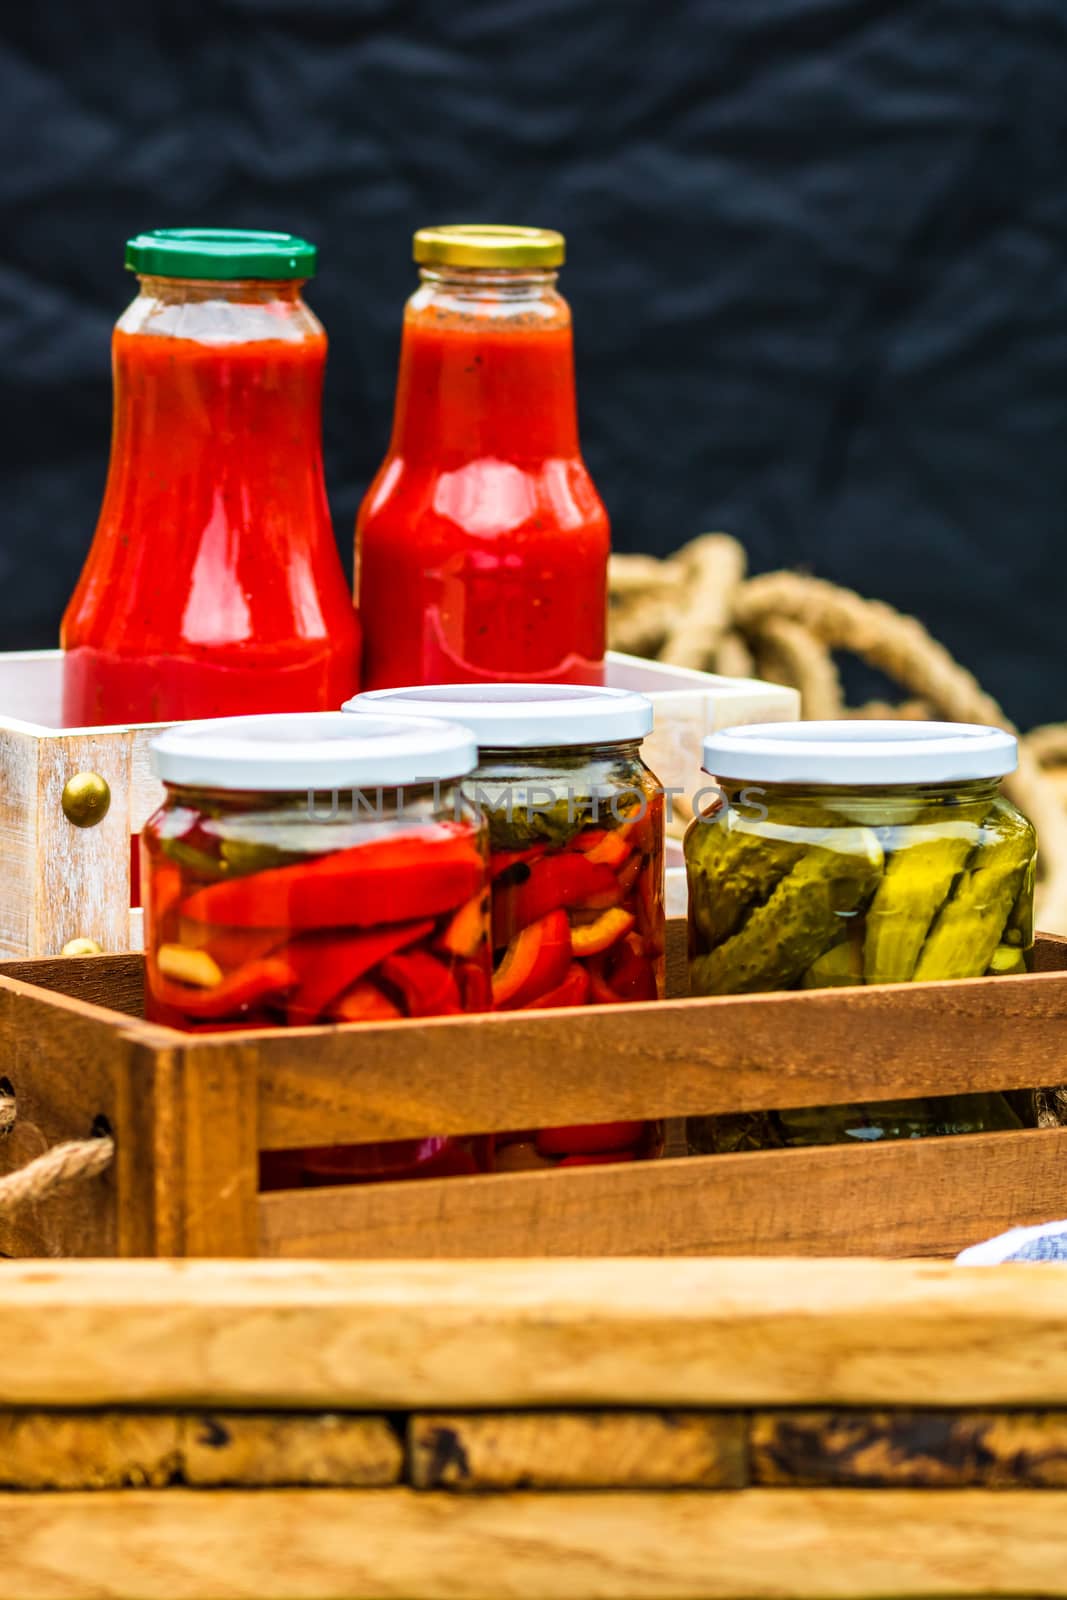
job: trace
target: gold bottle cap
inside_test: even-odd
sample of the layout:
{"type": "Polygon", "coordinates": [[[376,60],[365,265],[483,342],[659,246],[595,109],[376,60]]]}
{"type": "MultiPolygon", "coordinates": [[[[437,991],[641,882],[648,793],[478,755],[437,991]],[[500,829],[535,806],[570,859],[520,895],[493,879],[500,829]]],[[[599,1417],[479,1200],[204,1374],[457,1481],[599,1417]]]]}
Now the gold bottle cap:
{"type": "Polygon", "coordinates": [[[547,269],[561,265],[565,258],[565,238],[555,230],[529,227],[480,224],[459,224],[419,229],[413,237],[413,258],[418,264],[479,268],[516,268],[529,267],[547,269]]]}

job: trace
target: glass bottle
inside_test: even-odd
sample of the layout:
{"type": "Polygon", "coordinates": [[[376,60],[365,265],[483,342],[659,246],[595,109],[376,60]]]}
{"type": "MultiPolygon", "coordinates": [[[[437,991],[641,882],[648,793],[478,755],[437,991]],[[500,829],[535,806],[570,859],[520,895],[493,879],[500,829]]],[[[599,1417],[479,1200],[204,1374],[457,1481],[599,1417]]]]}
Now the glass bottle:
{"type": "Polygon", "coordinates": [[[64,721],[67,726],[160,721],[246,712],[335,709],[358,682],[360,635],[332,530],[324,483],[321,444],[321,394],[327,346],[325,331],[302,298],[303,282],[315,272],[315,247],[289,235],[206,230],[163,230],[130,240],[125,259],[139,277],[139,294],[120,319],[113,337],[114,400],[112,449],[105,494],[93,544],[64,618],[64,721]]]}
{"type": "Polygon", "coordinates": [[[519,680],[599,683],[603,680],[609,535],[607,514],[583,461],[579,446],[570,309],[555,286],[565,242],[559,233],[531,228],[459,226],[423,229],[414,237],[421,284],[405,308],[393,431],[388,453],[362,504],[357,523],[357,592],[366,630],[365,683],[370,688],[422,683],[519,680]]]}

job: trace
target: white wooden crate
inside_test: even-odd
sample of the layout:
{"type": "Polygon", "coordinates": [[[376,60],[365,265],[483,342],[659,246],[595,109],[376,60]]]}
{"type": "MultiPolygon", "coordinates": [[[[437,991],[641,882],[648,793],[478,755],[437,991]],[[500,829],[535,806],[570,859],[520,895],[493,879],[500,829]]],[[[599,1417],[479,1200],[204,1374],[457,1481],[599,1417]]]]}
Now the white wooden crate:
{"type": "MultiPolygon", "coordinates": [[[[161,724],[65,729],[60,726],[62,652],[0,653],[0,958],[55,955],[74,937],[92,938],[107,952],[141,948],[141,913],[130,905],[130,841],[162,800],[162,788],[149,769],[148,746],[161,724]],[[110,785],[111,801],[107,816],[93,827],[77,828],[65,817],[60,800],[67,780],[80,771],[97,773],[110,785]]],[[[759,681],[722,678],[612,653],[609,657],[608,683],[649,693],[656,706],[656,726],[644,749],[648,762],[664,784],[681,787],[689,794],[698,787],[702,735],[716,728],[748,722],[796,719],[799,713],[796,691],[759,681]]],[[[668,902],[673,913],[684,909],[684,886],[676,866],[668,874],[668,902]]]]}

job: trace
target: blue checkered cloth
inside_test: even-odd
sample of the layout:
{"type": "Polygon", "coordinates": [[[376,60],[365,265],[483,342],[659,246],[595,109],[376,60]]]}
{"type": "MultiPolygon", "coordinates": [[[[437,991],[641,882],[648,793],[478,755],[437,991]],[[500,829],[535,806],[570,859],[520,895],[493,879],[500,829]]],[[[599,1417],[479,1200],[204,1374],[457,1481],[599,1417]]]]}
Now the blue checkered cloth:
{"type": "Polygon", "coordinates": [[[1015,1228],[992,1239],[965,1249],[956,1259],[958,1265],[992,1265],[1013,1262],[1056,1262],[1067,1263],[1067,1221],[1058,1221],[1036,1226],[1015,1228]]]}

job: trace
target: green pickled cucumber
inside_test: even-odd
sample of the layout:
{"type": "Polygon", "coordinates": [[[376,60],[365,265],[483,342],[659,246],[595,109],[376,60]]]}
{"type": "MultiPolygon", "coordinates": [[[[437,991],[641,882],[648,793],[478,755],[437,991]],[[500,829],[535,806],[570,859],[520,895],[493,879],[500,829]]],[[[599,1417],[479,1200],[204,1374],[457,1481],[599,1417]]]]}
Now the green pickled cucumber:
{"type": "MultiPolygon", "coordinates": [[[[237,837],[228,837],[221,842],[220,850],[224,871],[235,876],[242,876],[280,866],[295,864],[308,858],[308,853],[265,842],[237,837]]],[[[326,849],[320,839],[319,850],[326,849]]]]}
{"type": "Polygon", "coordinates": [[[698,945],[715,947],[736,932],[749,908],[762,903],[834,819],[824,807],[792,806],[778,814],[790,820],[749,819],[727,809],[709,821],[698,820],[691,825],[685,840],[690,926],[698,945]]]}
{"type": "Polygon", "coordinates": [[[864,953],[864,971],[867,984],[911,981],[930,927],[974,849],[979,835],[973,822],[946,820],[943,812],[925,812],[928,822],[915,822],[893,836],[901,841],[898,847],[890,846],[883,877],[867,913],[864,953]]]}
{"type": "Polygon", "coordinates": [[[831,945],[838,943],[842,918],[857,912],[875,891],[883,866],[883,852],[873,832],[861,827],[828,832],[825,844],[812,843],[763,904],[754,908],[737,932],[716,948],[689,961],[692,993],[710,995],[771,990],[791,987],[831,945]]]}
{"type": "Polygon", "coordinates": [[[1031,868],[1034,849],[1033,829],[1012,810],[998,803],[994,810],[996,832],[978,845],[929,931],[915,968],[914,978],[919,981],[951,979],[983,974],[987,970],[1031,868]]]}
{"type": "Polygon", "coordinates": [[[1035,936],[1034,919],[1034,890],[1036,875],[1036,855],[1025,870],[1020,888],[1002,936],[1002,943],[1027,950],[1033,946],[1035,936]]]}
{"type": "Polygon", "coordinates": [[[159,848],[162,854],[186,870],[209,876],[217,877],[225,870],[220,857],[199,849],[180,838],[164,838],[159,841],[159,848]]]}
{"type": "Polygon", "coordinates": [[[861,925],[857,918],[855,925],[849,929],[846,937],[834,944],[813,962],[801,978],[801,987],[812,988],[861,985],[864,981],[863,949],[860,937],[861,925]]]}
{"type": "Polygon", "coordinates": [[[1021,948],[1004,943],[997,946],[986,970],[989,975],[1008,975],[1024,973],[1028,971],[1025,954],[1021,948]]]}

